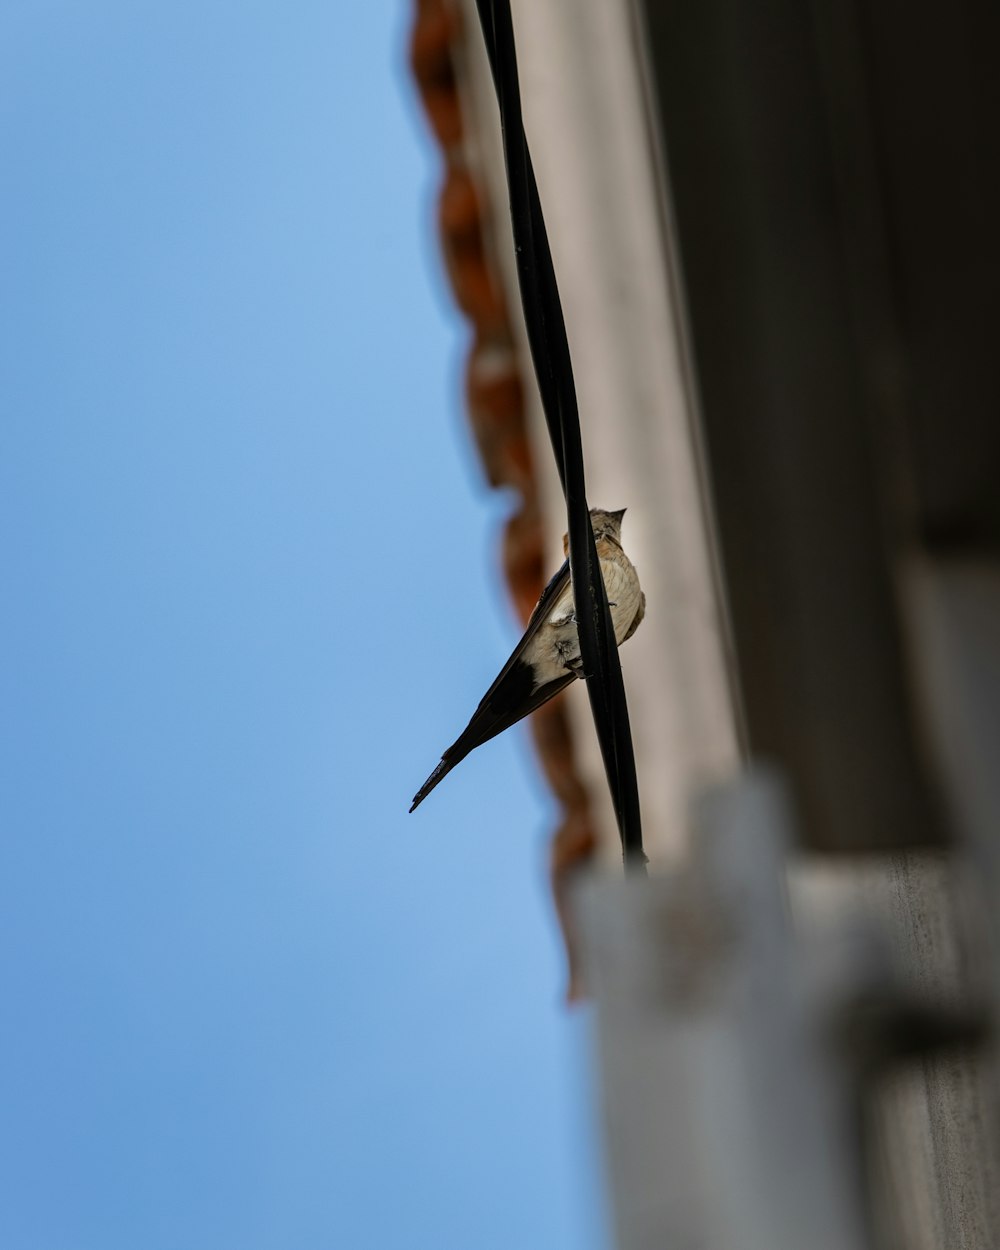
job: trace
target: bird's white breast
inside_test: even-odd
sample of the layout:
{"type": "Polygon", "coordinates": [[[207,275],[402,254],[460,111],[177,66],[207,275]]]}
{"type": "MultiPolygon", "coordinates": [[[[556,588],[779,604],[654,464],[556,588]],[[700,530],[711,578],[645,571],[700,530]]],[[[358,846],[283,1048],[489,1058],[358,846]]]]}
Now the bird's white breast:
{"type": "MultiPolygon", "coordinates": [[[[579,639],[574,615],[575,607],[571,584],[564,591],[551,609],[525,657],[533,666],[535,673],[535,689],[566,675],[567,668],[579,661],[579,639]]],[[[630,628],[640,607],[641,591],[636,570],[623,554],[612,558],[599,560],[610,608],[616,643],[620,645],[630,628]]]]}
{"type": "Polygon", "coordinates": [[[620,645],[630,628],[639,608],[641,592],[636,572],[631,563],[623,560],[601,560],[601,568],[609,602],[614,605],[610,610],[616,638],[616,643],[620,645]]]}

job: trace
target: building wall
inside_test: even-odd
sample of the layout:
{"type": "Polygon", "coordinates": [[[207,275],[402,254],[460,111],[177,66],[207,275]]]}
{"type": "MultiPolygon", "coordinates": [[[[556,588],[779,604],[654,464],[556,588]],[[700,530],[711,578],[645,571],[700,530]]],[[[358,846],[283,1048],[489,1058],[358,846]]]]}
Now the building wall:
{"type": "MultiPolygon", "coordinates": [[[[514,0],[513,9],[525,120],[564,307],[580,405],[590,504],[609,508],[628,507],[623,536],[647,596],[646,620],[621,653],[637,759],[647,853],[654,863],[675,861],[685,849],[689,796],[701,783],[729,775],[739,766],[738,718],[728,678],[723,618],[700,483],[678,311],[664,275],[670,272],[664,213],[658,189],[655,139],[647,125],[630,5],[622,0],[514,0]]],[[[505,206],[507,194],[493,92],[473,0],[463,0],[466,22],[466,88],[478,138],[480,172],[497,207],[505,206]]],[[[579,767],[595,798],[602,850],[610,858],[618,857],[617,840],[586,693],[581,687],[569,695],[579,767]]],[[[535,465],[549,533],[549,564],[558,566],[565,511],[533,386],[528,410],[536,448],[535,465]]],[[[508,220],[499,210],[494,215],[497,263],[502,269],[525,363],[529,360],[519,309],[508,220]]]]}

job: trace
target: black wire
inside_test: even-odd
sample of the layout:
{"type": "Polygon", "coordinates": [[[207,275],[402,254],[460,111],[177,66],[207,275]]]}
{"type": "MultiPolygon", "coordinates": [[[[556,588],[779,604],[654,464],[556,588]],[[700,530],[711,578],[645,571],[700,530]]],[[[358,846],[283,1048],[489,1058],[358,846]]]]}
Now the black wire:
{"type": "Polygon", "coordinates": [[[583,450],[575,385],[560,298],[534,173],[522,122],[516,56],[509,0],[476,0],[498,101],[508,184],[517,270],[530,349],[547,425],[566,501],[569,553],[583,669],[622,844],[624,858],[629,865],[644,865],[637,779],[623,679],[586,499],[583,450]]]}

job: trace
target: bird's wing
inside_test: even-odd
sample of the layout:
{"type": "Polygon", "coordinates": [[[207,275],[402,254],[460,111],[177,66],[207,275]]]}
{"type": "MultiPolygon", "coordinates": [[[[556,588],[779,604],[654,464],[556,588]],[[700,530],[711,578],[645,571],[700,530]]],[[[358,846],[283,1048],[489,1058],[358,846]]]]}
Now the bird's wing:
{"type": "Polygon", "coordinates": [[[551,698],[574,679],[575,674],[569,673],[535,690],[533,669],[522,660],[523,654],[544,622],[548,612],[557,602],[570,581],[569,563],[567,559],[544,589],[532,613],[522,637],[479,704],[466,729],[444,756],[469,742],[462,754],[499,733],[551,698]]]}
{"type": "Polygon", "coordinates": [[[491,686],[481,701],[477,713],[484,708],[507,677],[509,672],[517,663],[543,623],[550,608],[556,604],[565,589],[570,583],[570,572],[568,558],[553,576],[542,592],[530,616],[523,635],[491,686]]]}
{"type": "Polygon", "coordinates": [[[543,591],[530,617],[523,636],[481,701],[463,733],[443,754],[441,761],[414,798],[411,812],[444,777],[454,767],[472,750],[505,730],[552,698],[575,679],[576,673],[569,672],[535,689],[535,675],[531,665],[521,658],[543,623],[549,610],[557,601],[570,582],[568,559],[553,577],[543,591]]]}

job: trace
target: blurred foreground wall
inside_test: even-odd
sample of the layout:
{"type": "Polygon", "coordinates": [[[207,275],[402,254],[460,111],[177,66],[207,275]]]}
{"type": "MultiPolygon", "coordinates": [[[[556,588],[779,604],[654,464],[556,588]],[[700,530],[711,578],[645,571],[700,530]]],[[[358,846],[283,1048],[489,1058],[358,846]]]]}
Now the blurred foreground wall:
{"type": "MultiPolygon", "coordinates": [[[[625,535],[648,596],[647,622],[623,654],[652,872],[648,883],[594,875],[576,895],[570,934],[584,930],[583,974],[598,1002],[608,1147],[619,1247],[994,1247],[1000,1244],[996,1054],[990,1026],[1000,982],[1000,243],[997,6],[718,0],[513,0],[526,125],[553,247],[580,395],[591,504],[629,508],[625,535]]],[[[490,266],[505,294],[514,351],[523,360],[494,103],[472,0],[430,6],[455,21],[449,47],[468,124],[460,155],[484,197],[490,266]]],[[[610,863],[616,852],[583,691],[570,706],[577,778],[610,863]]],[[[529,375],[524,385],[533,499],[560,531],[558,494],[529,375]]]]}

